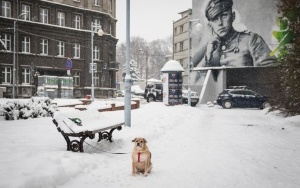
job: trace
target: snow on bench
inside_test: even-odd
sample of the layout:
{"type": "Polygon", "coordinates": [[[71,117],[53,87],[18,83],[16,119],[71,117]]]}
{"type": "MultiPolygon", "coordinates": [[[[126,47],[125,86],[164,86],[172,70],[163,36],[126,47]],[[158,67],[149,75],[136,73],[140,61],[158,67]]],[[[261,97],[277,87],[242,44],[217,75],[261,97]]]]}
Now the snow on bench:
{"type": "Polygon", "coordinates": [[[108,140],[108,141],[112,142],[112,135],[114,130],[121,130],[124,124],[123,119],[123,115],[118,115],[110,113],[100,113],[94,110],[89,110],[85,111],[81,111],[61,112],[56,112],[52,115],[53,119],[53,123],[56,125],[57,129],[63,136],[67,143],[67,151],[79,152],[77,151],[83,152],[83,143],[86,138],[94,139],[97,132],[99,136],[97,141],[99,142],[104,139],[108,140]],[[71,137],[76,137],[72,140],[71,137]]]}

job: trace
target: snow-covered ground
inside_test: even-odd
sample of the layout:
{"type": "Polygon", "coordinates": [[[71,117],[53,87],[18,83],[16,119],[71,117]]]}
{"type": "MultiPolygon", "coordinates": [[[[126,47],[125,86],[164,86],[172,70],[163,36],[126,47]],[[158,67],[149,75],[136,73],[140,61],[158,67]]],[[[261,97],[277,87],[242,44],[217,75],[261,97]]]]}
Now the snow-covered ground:
{"type": "MultiPolygon", "coordinates": [[[[125,127],[120,131],[114,131],[114,143],[103,141],[96,143],[96,139],[86,141],[100,150],[85,145],[85,153],[77,153],[66,151],[66,145],[65,141],[52,122],[52,118],[44,118],[10,121],[0,120],[0,188],[46,188],[50,187],[63,188],[83,187],[88,188],[100,187],[151,188],[169,187],[180,188],[192,188],[196,187],[211,188],[215,187],[230,188],[298,188],[300,184],[300,116],[284,118],[271,113],[267,114],[265,110],[249,109],[235,109],[225,110],[218,106],[210,107],[203,105],[195,107],[182,106],[166,106],[162,102],[143,103],[140,109],[132,110],[131,117],[131,127],[125,127]],[[132,140],[136,137],[145,137],[148,141],[148,146],[152,153],[153,171],[148,177],[131,175],[131,153],[133,146],[132,140]],[[108,152],[124,152],[129,154],[112,154],[108,152]]],[[[123,119],[124,111],[106,112],[97,112],[94,108],[90,108],[85,114],[85,118],[93,117],[95,124],[101,124],[101,120],[114,119],[123,119]],[[98,114],[99,118],[95,119],[98,114]]],[[[60,108],[61,112],[75,116],[80,112],[70,108],[60,108]]]]}

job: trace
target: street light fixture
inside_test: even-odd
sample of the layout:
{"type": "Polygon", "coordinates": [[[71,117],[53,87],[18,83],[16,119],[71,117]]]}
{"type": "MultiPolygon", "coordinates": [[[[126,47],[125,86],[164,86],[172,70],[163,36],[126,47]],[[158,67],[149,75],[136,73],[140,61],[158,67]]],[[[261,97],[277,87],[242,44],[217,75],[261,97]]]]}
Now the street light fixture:
{"type": "MultiPolygon", "coordinates": [[[[94,62],[93,54],[94,50],[94,33],[95,33],[93,29],[93,25],[94,25],[92,21],[91,23],[91,67],[90,65],[91,69],[92,80],[91,83],[91,92],[92,102],[94,102],[94,67],[95,69],[94,62]]],[[[101,29],[101,25],[99,25],[100,27],[98,31],[97,32],[98,36],[103,36],[104,34],[103,30],[101,29]]]]}
{"type": "Polygon", "coordinates": [[[188,16],[188,106],[191,106],[191,97],[190,80],[190,71],[192,63],[191,64],[190,49],[190,34],[192,27],[196,24],[197,24],[196,27],[197,30],[200,30],[202,26],[199,19],[196,19],[192,20],[191,21],[190,16],[188,16]]]}
{"type": "Polygon", "coordinates": [[[15,92],[16,76],[16,23],[17,23],[19,18],[24,15],[27,15],[27,13],[24,13],[20,14],[14,22],[14,42],[13,57],[13,86],[12,97],[15,98],[15,92]]]}

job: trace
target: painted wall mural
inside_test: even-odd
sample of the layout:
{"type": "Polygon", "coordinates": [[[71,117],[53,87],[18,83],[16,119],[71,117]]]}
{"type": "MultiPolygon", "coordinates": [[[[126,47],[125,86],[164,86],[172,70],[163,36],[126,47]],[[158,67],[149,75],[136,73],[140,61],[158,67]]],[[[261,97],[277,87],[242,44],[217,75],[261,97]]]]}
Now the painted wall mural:
{"type": "Polygon", "coordinates": [[[276,0],[202,0],[204,1],[193,0],[193,19],[199,19],[202,26],[201,31],[196,31],[193,27],[192,38],[193,36],[192,47],[192,62],[195,67],[220,67],[224,66],[229,67],[266,66],[270,66],[275,65],[276,59],[276,51],[271,52],[278,46],[278,42],[272,33],[275,30],[279,30],[278,24],[276,22],[278,15],[277,16],[276,0]]]}
{"type": "MultiPolygon", "coordinates": [[[[269,74],[273,74],[273,69],[276,64],[276,58],[280,55],[281,51],[279,46],[282,39],[281,31],[285,29],[283,25],[277,22],[279,17],[277,9],[277,0],[193,0],[193,13],[192,17],[193,21],[192,34],[192,63],[194,67],[190,75],[191,89],[202,96],[211,96],[212,101],[222,90],[230,86],[241,85],[251,86],[251,88],[268,94],[269,88],[262,87],[273,83],[269,74]],[[197,26],[195,21],[199,19],[201,31],[197,26]]],[[[206,100],[201,98],[201,103],[206,100]]]]}

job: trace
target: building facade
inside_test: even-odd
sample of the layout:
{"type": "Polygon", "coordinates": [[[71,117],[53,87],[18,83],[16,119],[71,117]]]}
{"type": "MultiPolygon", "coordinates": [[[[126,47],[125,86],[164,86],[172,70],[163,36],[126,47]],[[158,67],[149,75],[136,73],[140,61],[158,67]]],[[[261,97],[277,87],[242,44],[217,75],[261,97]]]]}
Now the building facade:
{"type": "MultiPolygon", "coordinates": [[[[173,59],[179,62],[183,67],[185,71],[184,70],[183,77],[183,84],[186,85],[188,84],[188,40],[189,20],[189,15],[191,18],[192,14],[192,9],[188,9],[188,10],[178,13],[181,15],[181,18],[173,22],[173,59]]],[[[191,42],[190,45],[191,47],[191,42]]]]}
{"type": "Polygon", "coordinates": [[[73,95],[76,98],[81,98],[91,93],[92,76],[90,72],[90,65],[93,55],[93,62],[97,65],[94,74],[95,98],[106,98],[115,96],[116,89],[116,71],[118,71],[118,64],[116,61],[116,45],[118,40],[116,38],[116,0],[0,0],[2,7],[0,10],[0,32],[1,36],[0,53],[0,66],[1,70],[0,87],[5,88],[4,97],[30,97],[36,94],[39,76],[47,76],[72,77],[73,95]],[[96,32],[101,28],[105,34],[99,37],[96,32]],[[72,64],[66,65],[71,60],[72,64]],[[70,72],[66,71],[70,68],[70,72]]]}

